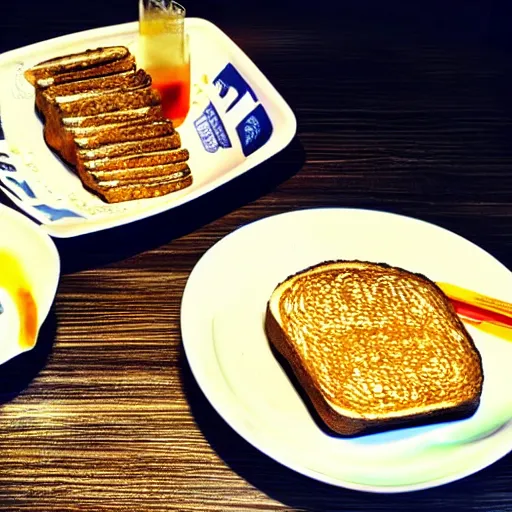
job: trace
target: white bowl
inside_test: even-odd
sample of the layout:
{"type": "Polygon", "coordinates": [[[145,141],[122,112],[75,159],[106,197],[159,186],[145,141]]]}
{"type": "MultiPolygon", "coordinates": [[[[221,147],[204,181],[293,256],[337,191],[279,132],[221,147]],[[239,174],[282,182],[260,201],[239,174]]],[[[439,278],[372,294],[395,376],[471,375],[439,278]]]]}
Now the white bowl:
{"type": "Polygon", "coordinates": [[[39,226],[21,214],[5,206],[0,203],[0,340],[0,365],[16,356],[33,348],[37,341],[37,334],[48,314],[54,299],[60,275],[60,263],[59,254],[52,239],[39,228],[39,226]]]}

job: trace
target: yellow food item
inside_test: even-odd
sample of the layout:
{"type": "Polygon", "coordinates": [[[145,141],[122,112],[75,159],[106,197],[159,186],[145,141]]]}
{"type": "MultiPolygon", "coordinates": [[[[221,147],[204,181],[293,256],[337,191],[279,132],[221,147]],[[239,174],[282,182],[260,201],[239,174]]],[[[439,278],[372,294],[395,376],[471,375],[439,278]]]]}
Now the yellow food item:
{"type": "Polygon", "coordinates": [[[19,313],[20,322],[19,341],[20,347],[24,349],[32,348],[35,344],[37,336],[38,320],[37,306],[26,278],[24,270],[16,257],[11,253],[6,250],[0,249],[0,288],[4,289],[12,299],[19,313]]]}

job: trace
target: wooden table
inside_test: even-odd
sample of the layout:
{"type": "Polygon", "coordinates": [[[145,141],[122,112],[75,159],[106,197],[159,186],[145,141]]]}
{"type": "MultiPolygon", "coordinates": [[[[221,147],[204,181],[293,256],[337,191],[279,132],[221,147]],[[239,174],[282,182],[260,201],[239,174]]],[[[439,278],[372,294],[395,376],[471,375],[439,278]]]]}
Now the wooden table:
{"type": "MultiPolygon", "coordinates": [[[[443,487],[405,495],[362,494],[321,484],[286,469],[245,442],[213,410],[194,381],[183,352],[180,336],[180,301],[189,273],[204,252],[233,229],[268,215],[313,206],[361,207],[403,213],[444,226],[480,245],[510,267],[512,263],[512,74],[507,2],[466,1],[396,2],[348,0],[332,6],[296,1],[291,11],[284,0],[275,0],[263,11],[261,3],[248,4],[227,0],[189,2],[189,15],[211,19],[245,50],[292,106],[298,118],[297,138],[279,156],[205,198],[184,207],[125,228],[69,240],[57,240],[64,270],[53,308],[35,351],[0,368],[0,509],[7,511],[250,511],[415,511],[450,510],[503,512],[512,510],[512,459],[510,455],[477,474],[443,487]]],[[[0,52],[73,31],[136,20],[137,2],[89,0],[81,3],[58,1],[13,3],[1,19],[0,52]]]]}

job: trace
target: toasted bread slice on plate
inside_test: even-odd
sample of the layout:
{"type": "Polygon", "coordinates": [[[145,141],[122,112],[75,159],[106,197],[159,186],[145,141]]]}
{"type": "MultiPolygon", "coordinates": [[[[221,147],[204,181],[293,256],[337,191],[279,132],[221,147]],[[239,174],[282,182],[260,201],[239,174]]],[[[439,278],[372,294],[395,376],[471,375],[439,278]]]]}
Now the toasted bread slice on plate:
{"type": "Polygon", "coordinates": [[[43,88],[73,81],[80,79],[92,78],[127,71],[135,68],[135,58],[125,46],[112,46],[107,48],[97,48],[65,55],[45,60],[28,69],[25,73],[26,79],[33,85],[39,88],[43,88]]]}
{"type": "Polygon", "coordinates": [[[354,435],[372,431],[470,416],[478,407],[484,381],[480,354],[448,299],[438,287],[426,277],[389,265],[355,261],[334,261],[319,264],[289,277],[274,290],[268,304],[265,327],[270,342],[286,359],[322,420],[334,431],[343,435],[354,435]]]}

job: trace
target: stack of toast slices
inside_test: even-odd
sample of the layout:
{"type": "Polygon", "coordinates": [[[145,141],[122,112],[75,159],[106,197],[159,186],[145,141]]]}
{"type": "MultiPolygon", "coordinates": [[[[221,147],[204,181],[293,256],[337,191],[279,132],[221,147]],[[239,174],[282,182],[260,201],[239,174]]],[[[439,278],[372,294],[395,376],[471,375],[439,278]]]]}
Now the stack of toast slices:
{"type": "Polygon", "coordinates": [[[134,57],[125,46],[110,46],[67,55],[42,62],[25,71],[25,77],[35,88],[35,107],[44,120],[44,137],[47,144],[75,169],[85,187],[109,203],[161,196],[192,185],[192,174],[188,165],[189,151],[181,146],[181,140],[171,121],[164,117],[159,94],[152,86],[151,76],[142,69],[137,69],[134,57]]]}

